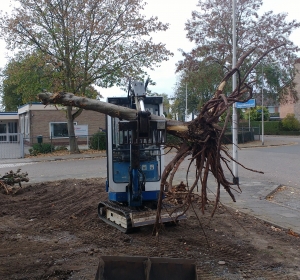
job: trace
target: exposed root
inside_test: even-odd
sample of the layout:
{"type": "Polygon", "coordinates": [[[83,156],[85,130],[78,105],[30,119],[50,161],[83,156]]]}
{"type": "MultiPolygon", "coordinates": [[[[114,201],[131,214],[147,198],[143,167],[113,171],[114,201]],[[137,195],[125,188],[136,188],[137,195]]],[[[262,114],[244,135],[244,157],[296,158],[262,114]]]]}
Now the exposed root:
{"type": "Polygon", "coordinates": [[[21,173],[21,169],[19,169],[15,172],[12,171],[12,170],[6,173],[5,174],[4,176],[0,176],[0,189],[1,187],[5,190],[6,194],[12,194],[12,190],[11,186],[13,186],[16,184],[18,184],[21,189],[21,182],[28,182],[29,180],[27,171],[26,173],[21,173]]]}

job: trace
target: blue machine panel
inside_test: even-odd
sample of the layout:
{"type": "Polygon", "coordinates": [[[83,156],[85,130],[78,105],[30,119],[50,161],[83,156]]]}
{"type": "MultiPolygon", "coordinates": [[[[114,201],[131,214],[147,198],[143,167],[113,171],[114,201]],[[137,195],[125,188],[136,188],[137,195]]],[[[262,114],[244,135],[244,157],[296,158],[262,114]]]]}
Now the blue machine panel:
{"type": "Polygon", "coordinates": [[[113,165],[113,181],[117,183],[128,183],[129,181],[129,169],[130,163],[128,162],[114,162],[113,165]]]}
{"type": "MultiPolygon", "coordinates": [[[[109,192],[109,200],[114,201],[122,202],[126,202],[128,199],[128,194],[125,192],[109,192]]],[[[143,191],[142,194],[142,199],[145,201],[157,201],[159,196],[159,191],[143,191]]]]}
{"type": "MultiPolygon", "coordinates": [[[[143,173],[144,173],[145,177],[145,181],[152,182],[161,180],[160,179],[159,170],[159,166],[157,161],[142,161],[140,164],[140,168],[143,173]]],[[[128,183],[129,181],[129,167],[130,163],[128,162],[114,162],[113,165],[113,179],[115,183],[128,183]]]]}
{"type": "Polygon", "coordinates": [[[158,162],[156,161],[150,161],[146,162],[142,162],[140,163],[140,167],[142,171],[145,175],[146,181],[158,181],[160,178],[158,170],[159,170],[158,166],[158,162]]]}

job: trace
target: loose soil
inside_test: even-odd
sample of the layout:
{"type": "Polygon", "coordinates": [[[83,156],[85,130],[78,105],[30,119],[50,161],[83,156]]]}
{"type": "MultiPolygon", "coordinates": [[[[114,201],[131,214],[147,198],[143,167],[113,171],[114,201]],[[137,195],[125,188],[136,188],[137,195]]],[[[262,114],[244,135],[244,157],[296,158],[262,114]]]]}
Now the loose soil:
{"type": "MultiPolygon", "coordinates": [[[[210,212],[214,205],[209,205],[204,216],[197,210],[188,212],[188,219],[173,227],[163,227],[158,236],[152,237],[152,226],[147,226],[132,234],[124,234],[100,220],[97,215],[97,206],[99,201],[107,198],[104,179],[94,179],[78,180],[74,179],[27,185],[20,189],[15,190],[14,194],[6,195],[4,191],[0,193],[0,233],[1,237],[0,256],[0,279],[94,279],[99,261],[99,257],[110,255],[123,256],[127,255],[134,256],[163,257],[192,259],[196,260],[198,279],[300,279],[300,239],[293,231],[284,230],[255,218],[225,207],[220,207],[214,217],[210,218],[210,212]]],[[[194,208],[200,208],[195,203],[194,208]]]]}

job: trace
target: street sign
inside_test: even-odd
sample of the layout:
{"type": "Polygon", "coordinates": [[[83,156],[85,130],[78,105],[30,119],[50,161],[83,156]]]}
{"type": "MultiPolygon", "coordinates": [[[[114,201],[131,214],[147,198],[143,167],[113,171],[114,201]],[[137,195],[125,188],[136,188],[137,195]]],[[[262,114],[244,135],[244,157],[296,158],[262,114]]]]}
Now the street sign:
{"type": "Polygon", "coordinates": [[[248,108],[255,107],[256,105],[255,99],[251,99],[246,102],[236,102],[236,108],[248,108]]]}

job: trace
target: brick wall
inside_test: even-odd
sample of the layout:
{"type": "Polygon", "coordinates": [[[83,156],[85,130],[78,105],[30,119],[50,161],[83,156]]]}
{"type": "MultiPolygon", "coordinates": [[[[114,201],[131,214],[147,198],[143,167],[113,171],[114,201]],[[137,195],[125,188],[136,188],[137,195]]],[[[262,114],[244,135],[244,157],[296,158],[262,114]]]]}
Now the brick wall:
{"type": "Polygon", "coordinates": [[[294,105],[294,113],[296,118],[300,121],[300,63],[298,63],[297,62],[296,67],[299,72],[296,75],[295,81],[296,83],[296,90],[298,95],[298,99],[299,99],[294,105]]]}
{"type": "MultiPolygon", "coordinates": [[[[37,135],[41,135],[46,138],[51,136],[50,133],[50,127],[49,122],[67,122],[66,115],[63,110],[31,110],[29,116],[30,114],[30,134],[31,138],[36,138],[37,135]]],[[[105,115],[100,113],[88,110],[83,110],[79,117],[76,118],[75,121],[79,125],[88,125],[88,134],[91,135],[99,131],[99,127],[104,128],[106,127],[105,120],[105,115]]]]}
{"type": "Polygon", "coordinates": [[[289,101],[285,104],[281,104],[280,107],[280,118],[285,118],[287,114],[294,114],[294,104],[292,100],[287,100],[289,101]]]}
{"type": "Polygon", "coordinates": [[[285,118],[288,113],[293,114],[295,114],[295,117],[300,121],[300,64],[298,61],[295,66],[296,68],[299,72],[297,73],[296,74],[294,81],[296,84],[295,88],[297,92],[299,100],[295,103],[295,101],[294,103],[291,97],[286,104],[281,104],[280,107],[280,118],[285,118]]]}

